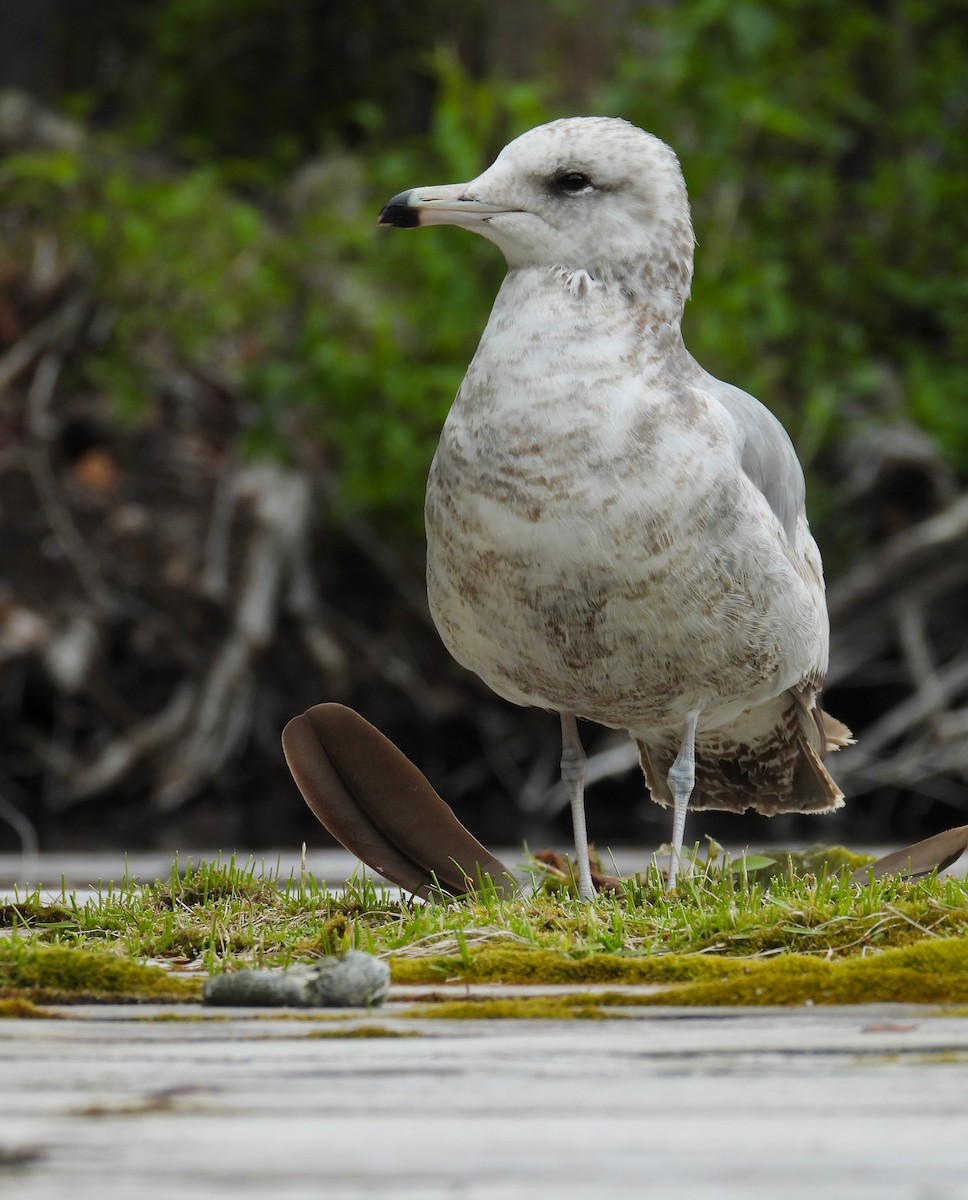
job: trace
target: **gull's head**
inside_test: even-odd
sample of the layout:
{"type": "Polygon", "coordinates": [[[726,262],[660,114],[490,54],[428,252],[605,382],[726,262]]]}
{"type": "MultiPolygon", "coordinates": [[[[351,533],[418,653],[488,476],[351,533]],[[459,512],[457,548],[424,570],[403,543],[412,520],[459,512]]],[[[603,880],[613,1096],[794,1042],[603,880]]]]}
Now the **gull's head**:
{"type": "Polygon", "coordinates": [[[619,118],[584,117],[558,120],[531,130],[508,144],[489,168],[469,183],[414,188],[393,197],[380,213],[379,224],[404,228],[445,223],[471,229],[497,244],[512,269],[532,266],[586,271],[594,278],[640,281],[677,297],[680,307],[688,295],[692,269],[693,234],[685,185],[675,153],[659,139],[619,118]]]}

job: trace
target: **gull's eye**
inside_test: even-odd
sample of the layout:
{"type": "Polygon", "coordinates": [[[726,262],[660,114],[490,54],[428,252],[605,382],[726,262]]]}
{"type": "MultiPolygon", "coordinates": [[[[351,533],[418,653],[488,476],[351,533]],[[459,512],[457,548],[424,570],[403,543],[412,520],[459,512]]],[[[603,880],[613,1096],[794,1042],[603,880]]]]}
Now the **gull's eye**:
{"type": "Polygon", "coordinates": [[[572,195],[593,190],[594,186],[589,176],[577,171],[569,171],[555,177],[555,183],[559,190],[572,195]]]}

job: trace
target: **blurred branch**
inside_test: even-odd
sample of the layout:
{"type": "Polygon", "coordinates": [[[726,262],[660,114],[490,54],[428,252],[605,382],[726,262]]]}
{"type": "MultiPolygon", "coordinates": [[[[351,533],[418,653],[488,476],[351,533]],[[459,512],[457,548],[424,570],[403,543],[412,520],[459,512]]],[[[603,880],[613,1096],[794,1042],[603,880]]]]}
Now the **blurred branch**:
{"type": "Polygon", "coordinates": [[[235,477],[236,465],[233,458],[228,458],[219,474],[215,487],[206,541],[202,585],[203,593],[218,604],[228,599],[230,587],[229,581],[231,541],[237,494],[235,477]]]}
{"type": "Polygon", "coordinates": [[[71,563],[84,591],[96,608],[107,614],[118,613],[120,606],[117,599],[106,583],[93,557],[88,550],[67,507],[62,501],[51,464],[49,445],[52,428],[50,406],[61,370],[63,358],[48,351],[39,361],[28,393],[27,412],[28,442],[26,456],[28,468],[44,510],[45,516],[65,555],[71,563]]]}
{"type": "Polygon", "coordinates": [[[21,852],[25,859],[35,859],[39,850],[39,841],[35,827],[19,808],[8,797],[7,792],[11,787],[10,780],[4,779],[0,783],[0,819],[14,830],[21,843],[21,852]]]}
{"type": "Polygon", "coordinates": [[[898,641],[910,674],[911,680],[929,723],[937,735],[944,712],[946,696],[938,676],[928,638],[925,607],[909,597],[897,605],[897,620],[898,641]]]}
{"type": "Polygon", "coordinates": [[[387,543],[379,537],[369,524],[360,518],[349,517],[342,524],[342,530],[347,537],[380,572],[390,585],[394,592],[423,623],[434,629],[428,606],[425,586],[414,579],[409,569],[387,543]]]}
{"type": "Polygon", "coordinates": [[[186,682],[179,685],[169,701],[160,712],[142,721],[108,744],[91,763],[80,763],[73,756],[60,762],[60,769],[69,783],[57,806],[65,809],[119,785],[140,762],[172,745],[184,732],[195,702],[196,690],[193,684],[186,682]]]}
{"type": "Polygon", "coordinates": [[[250,538],[235,601],[231,628],[202,681],[195,700],[188,733],[171,747],[171,755],[162,766],[152,800],[157,811],[168,812],[180,806],[223,766],[250,723],[254,685],[252,659],[270,644],[276,632],[282,587],[310,511],[311,488],[305,475],[266,464],[240,471],[235,483],[239,493],[248,500],[257,524],[250,538]]]}
{"type": "Polygon", "coordinates": [[[946,585],[968,580],[968,494],[958,499],[947,509],[903,531],[870,555],[848,575],[840,579],[828,592],[828,608],[832,627],[839,630],[859,616],[867,624],[872,614],[882,611],[887,603],[895,603],[898,596],[925,588],[928,579],[942,572],[946,585]]]}
{"type": "Polygon", "coordinates": [[[10,87],[0,90],[0,149],[22,150],[27,148],[48,149],[77,149],[85,142],[85,134],[82,127],[45,107],[29,93],[19,88],[10,87]]]}
{"type": "Polygon", "coordinates": [[[828,600],[833,632],[830,680],[859,687],[865,677],[876,678],[876,667],[899,653],[911,689],[864,729],[857,744],[839,753],[833,767],[838,779],[853,795],[885,785],[899,786],[954,802],[944,775],[953,773],[963,778],[968,765],[968,729],[951,707],[968,688],[968,654],[956,653],[936,635],[932,641],[930,612],[963,612],[968,591],[968,496],[961,497],[948,507],[897,534],[831,589],[828,600]]]}
{"type": "Polygon", "coordinates": [[[70,339],[81,327],[89,311],[90,303],[86,295],[75,295],[66,301],[48,316],[36,324],[0,357],[0,391],[6,389],[22,374],[29,369],[42,354],[70,339]]]}

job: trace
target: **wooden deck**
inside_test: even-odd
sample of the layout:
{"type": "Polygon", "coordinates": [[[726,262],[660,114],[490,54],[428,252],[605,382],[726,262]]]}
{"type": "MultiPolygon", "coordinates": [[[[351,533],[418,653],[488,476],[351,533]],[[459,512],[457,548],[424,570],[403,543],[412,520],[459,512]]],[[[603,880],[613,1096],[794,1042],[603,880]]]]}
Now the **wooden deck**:
{"type": "MultiPolygon", "coordinates": [[[[389,1005],[371,1014],[118,1006],[59,1008],[56,1020],[0,1020],[0,1200],[218,1200],[245,1197],[254,1200],[489,1200],[651,1197],[685,1200],[968,1200],[968,1017],[918,1008],[875,1007],[779,1010],[626,1009],[602,1021],[454,1021],[408,1017],[414,998],[428,989],[395,987],[389,1005]],[[362,1025],[385,1036],[342,1037],[362,1025]]],[[[0,891],[29,882],[57,892],[63,872],[69,889],[120,878],[124,865],[114,856],[26,864],[0,859],[0,891]]],[[[323,851],[307,864],[318,878],[340,883],[354,862],[348,855],[323,851]]],[[[158,855],[129,859],[131,874],[144,880],[169,873],[170,858],[158,855]]],[[[284,876],[299,863],[292,854],[280,863],[284,876]]]]}
{"type": "Polygon", "coordinates": [[[950,1200],[968,1196],[968,1019],[895,1008],[718,1011],[631,1009],[626,1016],[600,1021],[449,1021],[408,1019],[406,997],[367,1017],[123,1007],[61,1009],[65,1019],[0,1021],[0,1072],[4,1097],[0,1136],[0,1196],[18,1200],[128,1200],[132,1197],[389,1198],[466,1200],[656,1196],[679,1200],[831,1200],[950,1200]],[[330,1036],[361,1024],[418,1036],[361,1038],[330,1036]]]}

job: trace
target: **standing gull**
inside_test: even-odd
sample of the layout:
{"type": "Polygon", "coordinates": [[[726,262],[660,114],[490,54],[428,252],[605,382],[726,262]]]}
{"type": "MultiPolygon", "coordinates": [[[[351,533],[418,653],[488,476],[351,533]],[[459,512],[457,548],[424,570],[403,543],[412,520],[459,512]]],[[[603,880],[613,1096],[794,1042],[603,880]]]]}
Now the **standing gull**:
{"type": "Polygon", "coordinates": [[[850,740],[849,730],[818,707],[829,650],[821,559],[805,518],[803,474],[790,439],[774,415],[748,394],[707,374],[685,349],[679,327],[692,276],[694,237],[685,185],[676,155],[663,142],[623,120],[593,117],[557,120],[512,141],[485,172],[469,183],[415,188],[392,198],[378,222],[403,228],[446,223],[474,230],[500,247],[510,268],[446,422],[430,473],[426,501],[429,605],[438,630],[451,654],[508,701],[558,711],[563,733],[562,777],[570,794],[581,897],[592,896],[584,812],[585,761],[575,717],[626,730],[635,739],[652,800],[675,809],[668,886],[676,884],[688,807],[774,812],[832,810],[844,799],[823,765],[824,754],[850,740]]]}

